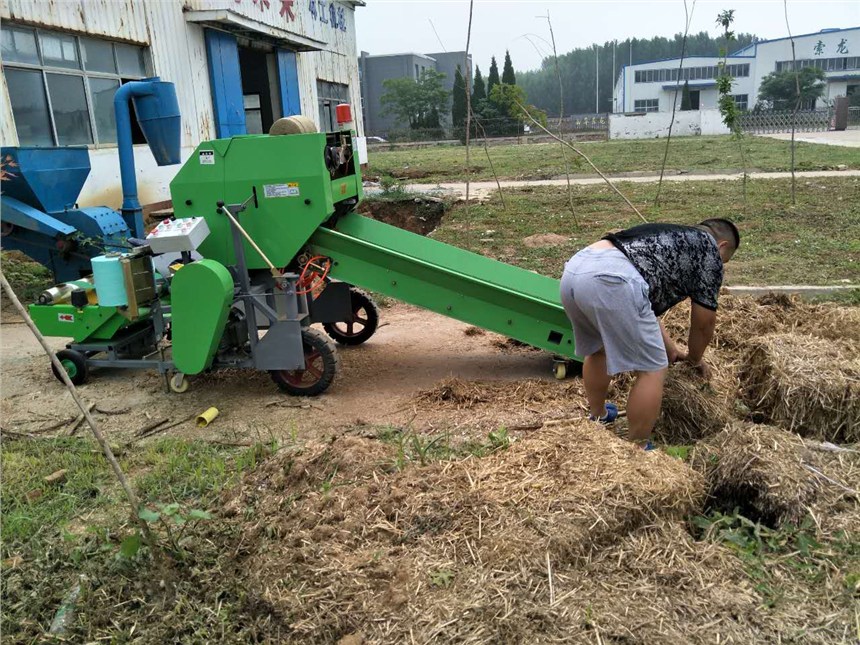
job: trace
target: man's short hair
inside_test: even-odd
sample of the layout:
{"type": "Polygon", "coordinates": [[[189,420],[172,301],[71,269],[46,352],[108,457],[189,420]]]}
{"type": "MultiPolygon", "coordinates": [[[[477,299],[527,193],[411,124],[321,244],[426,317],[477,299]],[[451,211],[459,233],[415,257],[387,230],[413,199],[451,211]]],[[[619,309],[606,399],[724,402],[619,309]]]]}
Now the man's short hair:
{"type": "Polygon", "coordinates": [[[711,218],[701,222],[700,225],[706,227],[711,230],[716,238],[721,241],[724,240],[733,242],[735,250],[740,246],[740,237],[739,230],[733,222],[724,218],[711,218]]]}

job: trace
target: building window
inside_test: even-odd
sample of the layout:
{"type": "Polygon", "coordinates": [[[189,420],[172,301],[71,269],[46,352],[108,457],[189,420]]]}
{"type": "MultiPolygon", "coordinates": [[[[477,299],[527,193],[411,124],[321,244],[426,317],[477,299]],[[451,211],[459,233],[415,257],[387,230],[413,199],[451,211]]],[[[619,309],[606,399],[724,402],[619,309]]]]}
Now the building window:
{"type": "MultiPolygon", "coordinates": [[[[635,71],[634,82],[638,83],[645,82],[677,82],[679,77],[679,71],[677,67],[672,68],[635,71]]],[[[680,80],[686,81],[717,79],[720,75],[720,68],[716,66],[684,67],[680,74],[680,80]]],[[[727,64],[727,73],[734,77],[749,77],[750,64],[727,64]]]]}
{"type": "MultiPolygon", "coordinates": [[[[802,69],[806,67],[815,67],[827,71],[838,71],[855,70],[860,69],[860,57],[842,57],[826,58],[804,59],[797,60],[797,68],[802,69]]],[[[793,61],[789,60],[776,62],[776,72],[790,71],[794,69],[793,61]]]]}
{"type": "Polygon", "coordinates": [[[659,99],[647,99],[643,100],[634,100],[634,111],[642,113],[649,112],[657,112],[659,108],[659,99]]]}
{"type": "MultiPolygon", "coordinates": [[[[143,47],[88,37],[8,25],[2,30],[2,52],[3,66],[20,146],[58,146],[116,144],[116,128],[113,101],[114,94],[122,83],[147,76],[146,51],[143,47]]],[[[142,135],[136,128],[133,132],[133,143],[143,143],[142,135]]]]}
{"type": "Polygon", "coordinates": [[[732,97],[738,110],[744,111],[748,111],[748,94],[740,94],[738,95],[733,95],[732,97]]]}
{"type": "Polygon", "coordinates": [[[334,132],[340,129],[337,122],[336,115],[336,105],[349,102],[349,86],[345,84],[335,83],[319,80],[317,80],[317,87],[320,130],[326,132],[334,132]]]}

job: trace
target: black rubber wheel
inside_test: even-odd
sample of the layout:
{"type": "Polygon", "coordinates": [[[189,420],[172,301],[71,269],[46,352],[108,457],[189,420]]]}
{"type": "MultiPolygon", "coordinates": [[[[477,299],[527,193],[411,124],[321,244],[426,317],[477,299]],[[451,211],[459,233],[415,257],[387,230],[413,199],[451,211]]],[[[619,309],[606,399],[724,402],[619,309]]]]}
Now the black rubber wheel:
{"type": "Polygon", "coordinates": [[[305,369],[295,370],[271,370],[270,373],[273,380],[283,392],[298,396],[315,396],[321,394],[330,386],[339,370],[339,360],[336,349],[329,339],[316,329],[304,329],[302,333],[302,338],[305,361],[305,369]]]}
{"type": "Polygon", "coordinates": [[[370,339],[378,328],[379,320],[379,314],[377,305],[367,293],[358,289],[350,288],[352,320],[334,323],[325,323],[323,327],[328,335],[339,344],[351,346],[359,345],[370,339]]]}
{"type": "MultiPolygon", "coordinates": [[[[57,352],[57,357],[59,361],[65,369],[67,374],[74,385],[81,385],[85,383],[88,377],[88,368],[86,358],[83,354],[75,350],[65,349],[57,352]]],[[[62,377],[52,362],[51,367],[54,376],[61,382],[63,382],[62,377]]]]}

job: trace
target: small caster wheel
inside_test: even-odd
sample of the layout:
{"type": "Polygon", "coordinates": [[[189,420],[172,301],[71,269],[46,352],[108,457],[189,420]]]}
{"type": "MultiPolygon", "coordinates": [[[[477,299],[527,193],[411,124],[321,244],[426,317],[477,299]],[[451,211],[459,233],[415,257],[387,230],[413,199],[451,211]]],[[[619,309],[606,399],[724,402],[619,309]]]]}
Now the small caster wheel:
{"type": "MultiPolygon", "coordinates": [[[[85,383],[88,377],[88,369],[85,355],[75,350],[67,349],[59,351],[56,355],[59,361],[72,383],[77,386],[85,383]]],[[[62,376],[51,362],[51,368],[54,375],[60,382],[63,382],[62,376]]]]}
{"type": "Polygon", "coordinates": [[[555,378],[559,380],[564,380],[567,376],[567,366],[565,362],[556,362],[553,369],[555,378]]]}
{"type": "Polygon", "coordinates": [[[187,391],[190,387],[190,383],[185,374],[178,372],[170,376],[168,383],[169,383],[169,387],[172,392],[181,394],[187,391]]]}
{"type": "Polygon", "coordinates": [[[271,370],[270,375],[281,391],[297,396],[316,396],[325,391],[331,384],[339,370],[339,359],[334,345],[323,333],[315,329],[307,328],[302,331],[302,340],[305,363],[304,369],[290,370],[271,370]]]}

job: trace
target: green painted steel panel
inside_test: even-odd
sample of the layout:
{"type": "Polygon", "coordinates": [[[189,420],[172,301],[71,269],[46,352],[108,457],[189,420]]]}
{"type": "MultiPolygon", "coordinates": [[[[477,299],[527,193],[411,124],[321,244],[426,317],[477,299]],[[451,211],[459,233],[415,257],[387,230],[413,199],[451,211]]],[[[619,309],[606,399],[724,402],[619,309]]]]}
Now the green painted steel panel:
{"type": "Polygon", "coordinates": [[[116,307],[104,307],[96,305],[88,305],[80,309],[70,304],[60,304],[46,305],[30,304],[29,309],[30,315],[39,330],[46,336],[59,337],[71,337],[75,343],[94,340],[109,340],[121,329],[131,324],[131,321],[119,314],[116,307]]]}
{"type": "Polygon", "coordinates": [[[559,281],[515,267],[355,214],[350,214],[339,220],[336,230],[320,228],[310,240],[314,253],[330,256],[334,261],[331,273],[333,277],[511,337],[526,343],[569,358],[578,359],[574,351],[572,328],[560,302],[559,281]]]}
{"type": "Polygon", "coordinates": [[[233,280],[228,270],[221,264],[213,260],[205,259],[187,265],[178,271],[172,281],[171,288],[173,360],[177,370],[189,374],[198,374],[210,366],[223,335],[234,292],[233,280]]]}
{"type": "MultiPolygon", "coordinates": [[[[204,216],[209,224],[210,235],[199,248],[201,254],[228,266],[236,264],[228,219],[217,212],[217,201],[222,200],[227,204],[243,203],[256,190],[256,204],[252,201],[237,219],[276,266],[285,266],[290,262],[318,227],[334,213],[334,201],[361,195],[361,179],[359,174],[332,181],[324,162],[325,133],[280,136],[256,135],[202,143],[170,184],[176,218],[204,216]]],[[[265,269],[266,265],[256,251],[246,243],[245,252],[249,269],[265,269]]]]}

